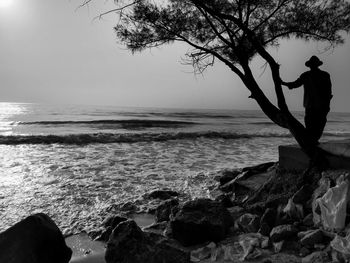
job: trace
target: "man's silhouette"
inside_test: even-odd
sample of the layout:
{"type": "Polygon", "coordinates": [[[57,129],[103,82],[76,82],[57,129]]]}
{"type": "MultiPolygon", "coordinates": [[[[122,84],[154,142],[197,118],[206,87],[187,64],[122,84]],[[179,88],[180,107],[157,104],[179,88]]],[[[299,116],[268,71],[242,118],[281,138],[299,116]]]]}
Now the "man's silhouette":
{"type": "Polygon", "coordinates": [[[322,134],[327,121],[327,115],[330,110],[330,101],[332,97],[331,84],[330,75],[326,72],[319,69],[319,67],[324,63],[317,58],[319,57],[313,56],[304,64],[311,69],[303,73],[295,82],[286,82],[282,81],[281,83],[291,89],[297,88],[303,85],[304,87],[304,96],[303,105],[305,108],[305,125],[308,136],[312,143],[317,144],[322,134]]]}

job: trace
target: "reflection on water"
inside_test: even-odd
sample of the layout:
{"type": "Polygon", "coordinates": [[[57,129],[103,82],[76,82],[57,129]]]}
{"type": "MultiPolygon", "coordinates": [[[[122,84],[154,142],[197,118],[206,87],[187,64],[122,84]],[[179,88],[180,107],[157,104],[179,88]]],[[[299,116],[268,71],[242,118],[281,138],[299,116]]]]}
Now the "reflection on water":
{"type": "Polygon", "coordinates": [[[12,130],[15,126],[16,124],[12,121],[14,120],[16,115],[19,115],[27,113],[27,109],[26,105],[28,104],[10,103],[0,103],[0,134],[5,135],[13,135],[12,130]]]}

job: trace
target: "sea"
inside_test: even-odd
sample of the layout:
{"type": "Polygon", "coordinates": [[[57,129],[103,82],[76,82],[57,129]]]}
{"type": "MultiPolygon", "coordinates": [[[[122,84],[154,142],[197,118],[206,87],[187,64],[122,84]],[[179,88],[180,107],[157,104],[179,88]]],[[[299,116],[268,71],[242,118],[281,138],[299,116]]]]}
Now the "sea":
{"type": "MultiPolygon", "coordinates": [[[[0,103],[0,230],[1,232],[32,213],[43,212],[52,217],[65,234],[89,231],[101,225],[101,222],[111,208],[119,204],[134,202],[149,192],[156,189],[172,189],[190,197],[210,197],[209,188],[215,183],[213,179],[218,172],[227,169],[235,169],[278,160],[278,146],[282,144],[291,144],[295,143],[288,131],[275,125],[260,111],[232,110],[210,110],[147,108],[99,106],[49,105],[44,104],[0,103]]],[[[322,140],[337,140],[350,138],[350,113],[331,113],[322,140]]],[[[296,112],[296,117],[303,121],[303,112],[296,112]]]]}

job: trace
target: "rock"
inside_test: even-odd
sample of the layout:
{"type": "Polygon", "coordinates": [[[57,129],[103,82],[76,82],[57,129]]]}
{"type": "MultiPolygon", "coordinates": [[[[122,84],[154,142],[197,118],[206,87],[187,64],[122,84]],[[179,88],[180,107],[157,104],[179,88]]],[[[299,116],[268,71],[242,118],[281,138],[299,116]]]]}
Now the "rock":
{"type": "MultiPolygon", "coordinates": [[[[99,237],[102,233],[103,231],[104,233],[105,229],[101,227],[102,228],[94,229],[92,230],[87,232],[88,235],[91,240],[94,240],[99,237]]],[[[64,233],[62,234],[66,237],[69,237],[67,236],[65,236],[64,233]]],[[[72,235],[68,235],[70,236],[72,235]]]]}
{"type": "Polygon", "coordinates": [[[156,208],[155,212],[156,222],[169,221],[169,217],[173,209],[179,205],[179,203],[177,199],[171,199],[163,202],[156,208]]]}
{"type": "Polygon", "coordinates": [[[300,251],[301,248],[300,243],[294,240],[284,240],[277,242],[273,243],[273,249],[275,253],[280,253],[283,251],[285,251],[289,253],[296,254],[300,251]]]}
{"type": "Polygon", "coordinates": [[[234,179],[230,181],[225,184],[220,186],[219,189],[224,192],[226,193],[230,193],[236,190],[235,187],[236,183],[236,179],[234,179]]]}
{"type": "Polygon", "coordinates": [[[89,235],[93,240],[98,241],[107,242],[113,230],[118,224],[127,220],[127,218],[119,215],[114,215],[116,216],[110,216],[105,219],[102,223],[105,229],[96,233],[89,233],[89,235]]]}
{"type": "Polygon", "coordinates": [[[273,249],[275,253],[280,253],[282,251],[284,244],[285,241],[283,240],[275,243],[273,243],[273,249]]]}
{"type": "Polygon", "coordinates": [[[164,221],[163,222],[157,223],[155,223],[149,226],[144,227],[142,230],[146,232],[150,232],[160,234],[158,235],[162,235],[166,229],[168,225],[168,222],[164,221]]]}
{"type": "Polygon", "coordinates": [[[269,236],[271,230],[275,225],[277,214],[277,213],[276,209],[272,208],[267,208],[262,216],[260,220],[260,227],[258,232],[265,236],[269,236]]]}
{"type": "Polygon", "coordinates": [[[166,190],[155,190],[145,196],[148,198],[153,199],[158,199],[165,200],[170,199],[179,195],[176,191],[168,190],[164,189],[166,190]]]}
{"type": "Polygon", "coordinates": [[[297,221],[293,219],[287,214],[284,211],[285,206],[281,205],[280,204],[277,208],[277,213],[275,225],[277,226],[280,225],[287,225],[292,224],[297,221]]]}
{"type": "Polygon", "coordinates": [[[239,228],[244,232],[249,233],[255,233],[257,232],[259,228],[259,224],[260,220],[259,216],[247,213],[238,218],[235,223],[236,223],[239,228]]]}
{"type": "Polygon", "coordinates": [[[237,184],[236,188],[239,187],[244,187],[250,190],[255,192],[259,190],[262,186],[263,185],[267,182],[275,175],[276,171],[274,170],[272,170],[272,171],[260,173],[249,173],[249,171],[247,171],[244,177],[244,178],[237,180],[237,184]]]}
{"type": "Polygon", "coordinates": [[[227,208],[227,209],[231,216],[233,220],[234,221],[235,221],[244,213],[244,209],[242,207],[238,206],[234,206],[234,207],[227,208]]]}
{"type": "Polygon", "coordinates": [[[303,258],[302,259],[302,263],[327,263],[331,262],[329,257],[327,253],[323,251],[316,251],[318,252],[313,252],[313,253],[303,258]]]}
{"type": "Polygon", "coordinates": [[[270,238],[273,243],[288,239],[295,236],[297,232],[297,229],[292,225],[281,225],[273,228],[270,234],[270,238]]]}
{"type": "Polygon", "coordinates": [[[304,216],[303,206],[299,204],[295,204],[292,200],[293,199],[289,199],[287,205],[284,207],[283,212],[286,215],[293,221],[295,221],[299,222],[304,216]]]}
{"type": "Polygon", "coordinates": [[[124,212],[127,213],[132,213],[136,211],[137,210],[137,206],[132,202],[130,202],[132,201],[121,204],[121,207],[120,205],[119,210],[124,212]]]}
{"type": "Polygon", "coordinates": [[[319,244],[315,244],[314,247],[315,250],[323,250],[327,248],[328,247],[324,244],[320,243],[319,244]]]}
{"type": "Polygon", "coordinates": [[[261,248],[263,249],[267,249],[270,245],[269,239],[267,238],[265,239],[261,242],[261,248]]]}
{"type": "Polygon", "coordinates": [[[304,226],[311,227],[314,225],[313,218],[313,214],[311,213],[307,215],[303,220],[303,222],[302,222],[304,226]]]}
{"type": "Polygon", "coordinates": [[[312,247],[316,244],[321,243],[322,243],[323,239],[323,234],[322,230],[318,229],[316,230],[310,231],[300,239],[300,241],[303,246],[312,247]]]}
{"type": "Polygon", "coordinates": [[[167,222],[166,228],[165,228],[163,232],[163,236],[170,238],[174,238],[173,237],[172,231],[171,224],[167,222]]]}
{"type": "Polygon", "coordinates": [[[264,224],[261,224],[259,229],[258,232],[259,233],[264,236],[269,236],[270,231],[271,233],[271,229],[266,223],[262,223],[264,224]]]}
{"type": "Polygon", "coordinates": [[[113,230],[114,229],[110,226],[108,226],[108,227],[93,239],[93,240],[97,241],[101,241],[106,242],[108,241],[111,234],[113,230]]]}
{"type": "Polygon", "coordinates": [[[215,201],[220,202],[224,207],[228,208],[233,206],[233,203],[231,199],[232,194],[230,193],[226,193],[225,195],[225,193],[220,195],[215,198],[215,201]]]}
{"type": "MultiPolygon", "coordinates": [[[[238,242],[236,244],[238,243],[241,247],[243,250],[241,254],[240,259],[241,261],[255,259],[261,256],[261,252],[260,248],[267,245],[268,243],[268,238],[261,235],[257,233],[249,233],[247,234],[243,234],[238,236],[237,238],[238,242]]],[[[236,262],[237,261],[233,259],[235,258],[231,258],[232,261],[236,262]]],[[[227,245],[230,247],[229,243],[227,245]]],[[[231,247],[232,249],[232,244],[231,247]]]]}
{"type": "Polygon", "coordinates": [[[241,172],[240,170],[223,170],[220,175],[215,178],[218,182],[219,180],[220,185],[223,185],[229,182],[237,177],[241,172]]]}
{"type": "Polygon", "coordinates": [[[276,225],[275,224],[277,213],[276,209],[271,208],[267,208],[262,216],[260,220],[260,225],[261,225],[265,224],[271,228],[272,228],[276,225]]]}
{"type": "Polygon", "coordinates": [[[107,263],[128,262],[141,262],[147,256],[149,251],[144,241],[145,237],[142,231],[133,220],[128,220],[119,224],[113,231],[107,243],[107,247],[105,255],[105,259],[107,263]]]}
{"type": "Polygon", "coordinates": [[[72,250],[66,245],[63,235],[51,218],[45,214],[40,213],[30,216],[16,224],[0,234],[0,262],[23,263],[23,262],[30,263],[69,263],[72,254],[72,250]]]}
{"type": "Polygon", "coordinates": [[[166,239],[162,236],[150,233],[146,233],[141,230],[134,221],[128,220],[119,224],[113,231],[108,242],[105,257],[106,263],[142,263],[146,262],[159,263],[190,263],[190,254],[177,245],[175,242],[166,239]]]}
{"type": "Polygon", "coordinates": [[[299,256],[304,257],[310,254],[311,253],[309,249],[304,247],[303,247],[300,249],[299,256]]]}
{"type": "Polygon", "coordinates": [[[295,254],[297,254],[300,250],[302,248],[301,243],[294,239],[291,240],[285,240],[283,248],[287,250],[287,251],[291,251],[295,254]]]}
{"type": "Polygon", "coordinates": [[[267,207],[266,206],[266,202],[258,202],[254,203],[250,205],[245,206],[246,211],[253,214],[263,214],[267,207]]]}
{"type": "Polygon", "coordinates": [[[102,224],[105,228],[110,227],[113,229],[120,223],[127,220],[127,218],[119,215],[114,215],[116,216],[110,216],[105,219],[102,223],[102,224]]]}
{"type": "Polygon", "coordinates": [[[265,163],[250,167],[246,167],[242,169],[243,172],[248,171],[253,174],[262,173],[268,171],[269,169],[270,168],[276,164],[275,162],[269,162],[265,163]]]}
{"type": "Polygon", "coordinates": [[[219,189],[226,193],[231,192],[235,192],[236,195],[243,195],[252,191],[256,191],[267,181],[275,174],[275,170],[266,171],[270,164],[262,164],[262,165],[251,167],[244,168],[241,173],[231,180],[220,186],[219,189]]]}
{"type": "Polygon", "coordinates": [[[302,205],[306,203],[312,196],[313,191],[312,190],[310,186],[311,185],[305,184],[293,195],[292,200],[295,204],[302,204],[302,205]]]}
{"type": "MultiPolygon", "coordinates": [[[[159,236],[157,234],[157,238],[153,241],[155,241],[154,244],[155,244],[150,257],[145,259],[142,263],[148,262],[157,263],[190,263],[190,252],[185,250],[172,240],[167,239],[159,236]]],[[[133,261],[129,263],[134,263],[134,261],[133,261]]]]}
{"type": "Polygon", "coordinates": [[[216,251],[216,244],[212,242],[205,246],[191,251],[191,262],[199,262],[199,261],[211,258],[211,257],[216,251]]]}
{"type": "Polygon", "coordinates": [[[229,228],[233,225],[233,221],[228,211],[218,202],[208,199],[196,199],[185,203],[180,209],[178,213],[171,219],[170,224],[173,237],[185,246],[189,246],[202,243],[208,241],[216,242],[222,240],[229,231],[229,228]]]}

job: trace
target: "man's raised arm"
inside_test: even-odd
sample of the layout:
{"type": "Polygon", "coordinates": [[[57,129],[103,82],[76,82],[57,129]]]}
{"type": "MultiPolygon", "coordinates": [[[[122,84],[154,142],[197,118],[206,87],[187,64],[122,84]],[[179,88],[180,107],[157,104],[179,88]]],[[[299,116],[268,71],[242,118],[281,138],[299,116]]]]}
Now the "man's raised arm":
{"type": "Polygon", "coordinates": [[[304,81],[303,83],[303,75],[301,75],[296,81],[292,82],[286,82],[282,80],[281,79],[281,84],[288,87],[290,89],[294,89],[299,87],[303,85],[304,81]]]}

